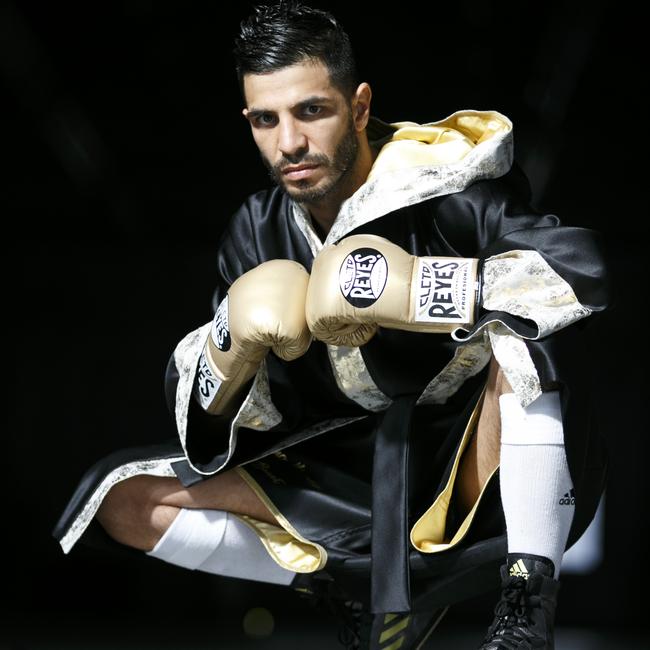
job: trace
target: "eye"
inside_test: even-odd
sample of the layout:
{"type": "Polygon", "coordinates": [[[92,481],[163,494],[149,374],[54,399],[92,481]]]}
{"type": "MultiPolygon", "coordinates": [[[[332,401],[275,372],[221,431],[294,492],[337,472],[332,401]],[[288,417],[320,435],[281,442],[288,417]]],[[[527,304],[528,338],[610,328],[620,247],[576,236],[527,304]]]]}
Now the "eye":
{"type": "Polygon", "coordinates": [[[305,107],[305,112],[307,116],[314,116],[320,114],[322,111],[322,107],[318,105],[309,105],[305,107]]]}
{"type": "Polygon", "coordinates": [[[255,121],[258,126],[264,127],[273,125],[275,121],[275,117],[271,114],[267,113],[263,113],[257,117],[255,121]]]}

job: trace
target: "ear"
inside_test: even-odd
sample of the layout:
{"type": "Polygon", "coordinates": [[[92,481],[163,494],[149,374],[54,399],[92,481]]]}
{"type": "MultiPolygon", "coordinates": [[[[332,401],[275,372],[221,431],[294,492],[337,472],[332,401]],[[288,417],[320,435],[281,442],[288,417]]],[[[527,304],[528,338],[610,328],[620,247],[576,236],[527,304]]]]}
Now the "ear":
{"type": "Polygon", "coordinates": [[[360,84],[355,92],[352,102],[352,113],[355,126],[358,131],[361,131],[366,128],[370,115],[370,105],[372,96],[372,92],[369,84],[365,82],[360,84]]]}

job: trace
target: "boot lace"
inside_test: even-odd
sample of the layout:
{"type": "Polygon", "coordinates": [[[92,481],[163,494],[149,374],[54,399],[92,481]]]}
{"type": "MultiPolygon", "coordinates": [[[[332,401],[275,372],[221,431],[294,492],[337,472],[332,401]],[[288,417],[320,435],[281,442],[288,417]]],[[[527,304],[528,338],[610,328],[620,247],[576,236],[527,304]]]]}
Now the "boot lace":
{"type": "Polygon", "coordinates": [[[498,647],[504,649],[531,650],[540,646],[543,642],[530,628],[530,609],[539,605],[539,598],[528,593],[526,588],[527,580],[520,576],[510,577],[503,587],[502,596],[494,609],[495,619],[490,627],[484,640],[485,645],[495,641],[499,643],[498,647]]]}
{"type": "Polygon", "coordinates": [[[326,612],[340,621],[340,625],[337,636],[339,643],[348,650],[368,650],[373,615],[367,611],[361,602],[346,598],[337,588],[333,582],[327,582],[323,587],[309,594],[299,594],[317,609],[326,612]]]}
{"type": "Polygon", "coordinates": [[[372,619],[372,615],[364,609],[363,604],[357,601],[344,601],[339,611],[342,623],[338,633],[338,639],[340,644],[348,650],[369,650],[370,634],[372,619]]]}

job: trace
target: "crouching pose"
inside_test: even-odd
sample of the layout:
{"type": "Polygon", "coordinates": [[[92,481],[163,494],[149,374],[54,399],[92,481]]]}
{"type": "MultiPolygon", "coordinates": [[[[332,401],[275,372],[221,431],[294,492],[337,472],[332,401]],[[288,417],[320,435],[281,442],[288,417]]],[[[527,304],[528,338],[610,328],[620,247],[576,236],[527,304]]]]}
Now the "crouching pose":
{"type": "Polygon", "coordinates": [[[531,209],[529,183],[513,159],[513,125],[497,111],[461,110],[439,121],[387,123],[370,114],[371,88],[357,77],[349,39],[332,15],[294,2],[258,7],[242,24],[234,46],[246,120],[275,186],[248,197],[228,222],[217,248],[213,320],[190,332],[173,350],[165,384],[179,438],[155,446],[116,451],[88,471],[54,531],[65,551],[97,535],[189,569],[285,585],[313,601],[333,603],[346,625],[341,641],[352,648],[419,649],[452,604],[500,586],[503,593],[480,649],[551,647],[562,553],[580,537],[593,517],[603,488],[606,462],[583,379],[588,367],[581,349],[581,330],[607,303],[606,275],[596,232],[561,225],[558,217],[531,209]]]}

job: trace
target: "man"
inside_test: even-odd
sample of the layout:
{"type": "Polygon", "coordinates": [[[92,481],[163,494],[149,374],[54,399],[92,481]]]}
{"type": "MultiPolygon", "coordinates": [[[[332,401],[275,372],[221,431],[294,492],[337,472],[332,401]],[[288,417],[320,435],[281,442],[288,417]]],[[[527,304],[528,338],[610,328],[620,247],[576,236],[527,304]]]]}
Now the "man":
{"type": "Polygon", "coordinates": [[[495,586],[501,569],[502,596],[481,649],[553,647],[553,622],[562,552],[583,533],[595,511],[604,481],[604,456],[590,418],[589,398],[581,387],[580,332],[584,318],[606,307],[605,275],[595,232],[560,226],[558,218],[531,210],[527,181],[512,159],[512,123],[496,111],[460,111],[439,122],[387,124],[370,115],[371,88],[357,79],[349,38],[331,15],[291,1],[259,8],[242,24],[235,50],[247,121],[275,187],[250,196],[228,223],[218,248],[214,320],[187,335],[174,350],[167,373],[168,398],[180,439],[157,447],[119,451],[89,470],[54,532],[65,550],[104,531],[112,540],[171,563],[218,574],[278,583],[337,604],[353,631],[349,647],[420,648],[451,604],[495,586]]]}

